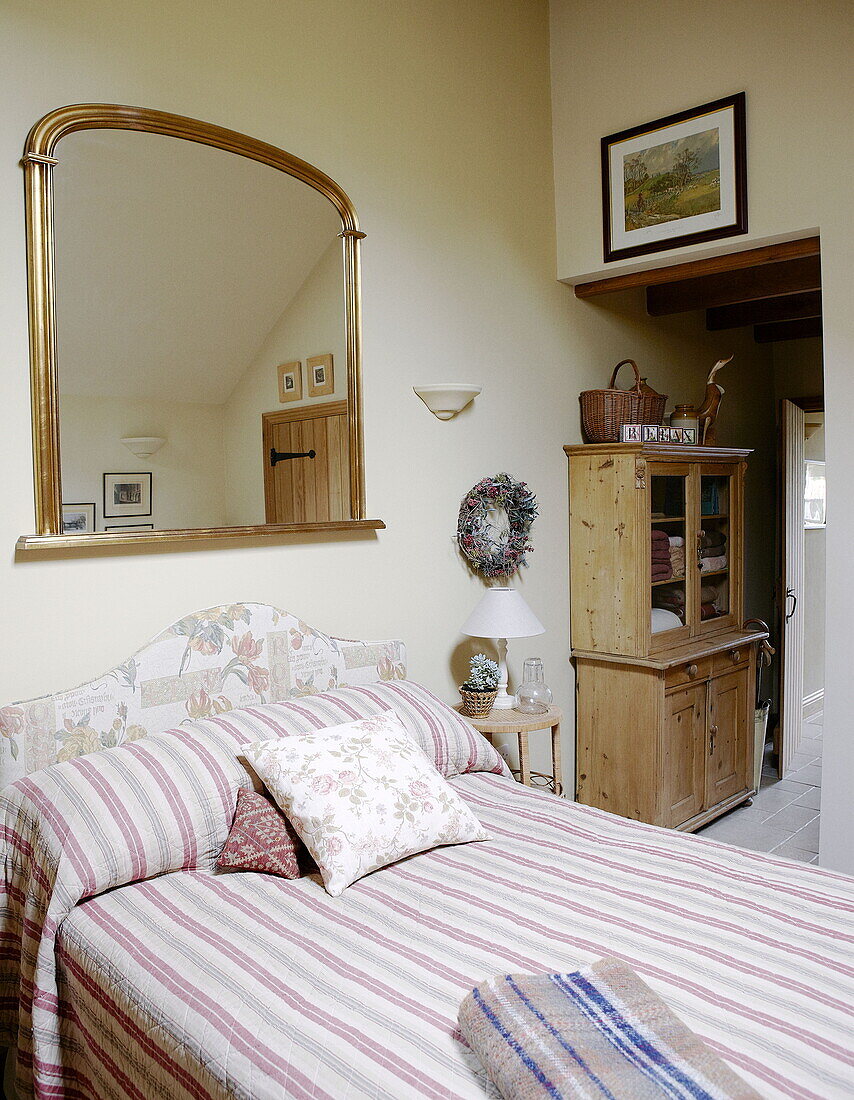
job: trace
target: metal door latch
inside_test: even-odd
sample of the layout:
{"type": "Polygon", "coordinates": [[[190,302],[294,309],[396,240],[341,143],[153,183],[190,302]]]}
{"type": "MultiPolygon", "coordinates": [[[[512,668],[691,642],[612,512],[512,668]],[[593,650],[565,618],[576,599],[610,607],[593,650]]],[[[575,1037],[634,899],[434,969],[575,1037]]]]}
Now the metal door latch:
{"type": "Polygon", "coordinates": [[[270,464],[273,468],[280,461],[304,458],[315,459],[316,453],[313,449],[306,452],[295,453],[289,452],[278,452],[275,448],[271,448],[270,453],[270,464]]]}

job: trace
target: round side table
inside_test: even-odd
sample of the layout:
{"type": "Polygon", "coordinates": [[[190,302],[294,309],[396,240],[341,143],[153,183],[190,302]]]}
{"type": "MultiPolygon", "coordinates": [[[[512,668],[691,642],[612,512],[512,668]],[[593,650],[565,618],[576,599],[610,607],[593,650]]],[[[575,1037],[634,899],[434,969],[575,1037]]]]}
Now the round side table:
{"type": "Polygon", "coordinates": [[[562,712],[558,706],[551,705],[546,713],[526,714],[515,709],[493,710],[484,718],[475,718],[462,714],[461,703],[454,708],[481,733],[492,740],[495,735],[506,734],[515,734],[518,742],[520,768],[519,777],[522,783],[529,786],[540,786],[531,782],[532,777],[546,780],[556,795],[563,795],[561,756],[560,727],[562,712]],[[528,742],[529,732],[551,729],[553,776],[546,776],[541,773],[533,773],[530,768],[528,742]]]}

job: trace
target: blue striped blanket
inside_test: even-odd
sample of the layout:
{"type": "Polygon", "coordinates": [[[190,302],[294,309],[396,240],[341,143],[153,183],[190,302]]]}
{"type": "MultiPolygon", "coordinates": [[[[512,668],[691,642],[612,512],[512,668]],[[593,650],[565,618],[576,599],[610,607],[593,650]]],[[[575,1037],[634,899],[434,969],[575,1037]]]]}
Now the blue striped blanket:
{"type": "Polygon", "coordinates": [[[510,1100],[578,1098],[606,1100],[759,1100],[758,1094],[744,1082],[696,1035],[692,1033],[634,972],[618,959],[605,958],[586,969],[567,974],[505,976],[493,978],[474,988],[460,1006],[460,1029],[502,1096],[510,1100]]]}

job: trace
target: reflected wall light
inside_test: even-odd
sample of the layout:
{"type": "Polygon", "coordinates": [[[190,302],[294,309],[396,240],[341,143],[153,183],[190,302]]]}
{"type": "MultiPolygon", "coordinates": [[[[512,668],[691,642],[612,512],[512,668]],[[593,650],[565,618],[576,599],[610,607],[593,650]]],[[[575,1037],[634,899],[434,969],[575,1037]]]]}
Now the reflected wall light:
{"type": "Polygon", "coordinates": [[[140,437],[125,437],[120,440],[136,457],[143,458],[148,458],[159,450],[166,441],[164,437],[142,436],[140,437]]]}

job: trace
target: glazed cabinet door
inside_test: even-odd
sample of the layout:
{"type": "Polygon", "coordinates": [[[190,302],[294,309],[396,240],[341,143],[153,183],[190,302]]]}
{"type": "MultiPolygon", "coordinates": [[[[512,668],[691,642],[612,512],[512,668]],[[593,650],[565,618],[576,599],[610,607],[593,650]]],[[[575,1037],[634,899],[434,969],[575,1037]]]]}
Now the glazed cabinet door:
{"type": "Polygon", "coordinates": [[[690,624],[697,615],[693,605],[694,590],[688,582],[689,573],[686,567],[686,548],[688,565],[693,566],[690,519],[694,504],[691,464],[665,462],[648,462],[649,534],[645,541],[644,554],[639,564],[643,582],[649,577],[647,616],[650,622],[650,653],[688,641],[692,633],[690,624]]]}
{"type": "Polygon", "coordinates": [[[738,465],[698,463],[698,485],[697,498],[699,509],[695,547],[697,592],[697,614],[694,624],[695,635],[715,633],[738,626],[741,620],[742,532],[742,493],[743,467],[738,465]]]}
{"type": "Polygon", "coordinates": [[[705,753],[706,749],[707,683],[703,682],[666,694],[663,735],[663,787],[664,793],[663,826],[676,827],[702,811],[704,805],[706,764],[705,753]]]}
{"type": "Polygon", "coordinates": [[[708,741],[707,750],[705,806],[711,807],[744,790],[752,784],[752,696],[750,666],[746,665],[738,670],[713,678],[709,683],[708,708],[708,741]]]}

